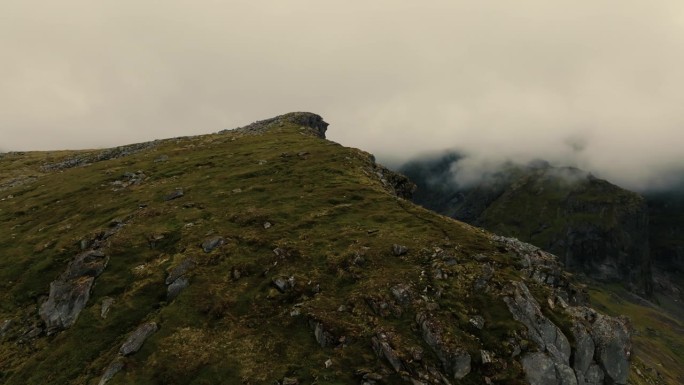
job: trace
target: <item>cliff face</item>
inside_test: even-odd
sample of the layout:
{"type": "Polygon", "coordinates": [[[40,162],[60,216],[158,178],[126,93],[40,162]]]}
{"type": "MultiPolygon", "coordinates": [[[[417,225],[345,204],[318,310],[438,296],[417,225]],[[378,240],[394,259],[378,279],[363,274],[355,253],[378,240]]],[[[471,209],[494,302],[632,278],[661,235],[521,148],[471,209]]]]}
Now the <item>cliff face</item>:
{"type": "MultiPolygon", "coordinates": [[[[460,187],[447,177],[451,169],[440,165],[445,159],[435,160],[435,167],[410,165],[402,170],[419,185],[414,201],[436,211],[498,233],[519,238],[559,255],[569,269],[603,281],[624,282],[633,290],[645,294],[652,294],[651,261],[649,253],[648,212],[645,200],[637,194],[623,189],[574,168],[554,168],[544,163],[528,166],[508,165],[472,186],[460,187]],[[441,175],[419,175],[430,170],[445,173],[441,175]]],[[[451,159],[458,161],[452,154],[451,159]]]]}
{"type": "Polygon", "coordinates": [[[326,125],[317,114],[295,113],[262,121],[246,127],[211,135],[170,139],[113,151],[10,154],[0,160],[0,180],[16,179],[16,166],[32,178],[7,185],[0,202],[0,381],[4,384],[344,384],[410,384],[414,385],[483,384],[627,384],[632,364],[629,322],[620,317],[606,315],[587,304],[587,291],[565,272],[555,256],[517,240],[501,237],[436,214],[404,200],[414,190],[411,181],[378,165],[369,154],[322,139],[326,125]]]}

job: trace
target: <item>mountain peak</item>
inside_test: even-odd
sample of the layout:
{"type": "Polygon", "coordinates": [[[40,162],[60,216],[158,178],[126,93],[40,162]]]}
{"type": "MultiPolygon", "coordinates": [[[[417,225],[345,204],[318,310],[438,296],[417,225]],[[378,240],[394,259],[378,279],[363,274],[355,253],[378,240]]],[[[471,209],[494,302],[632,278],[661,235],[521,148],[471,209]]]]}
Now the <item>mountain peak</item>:
{"type": "Polygon", "coordinates": [[[224,130],[220,133],[225,133],[231,131],[235,131],[243,133],[256,134],[261,134],[273,128],[284,126],[286,124],[294,124],[308,129],[316,136],[325,139],[325,133],[329,124],[323,120],[322,116],[309,112],[292,112],[263,120],[257,121],[249,125],[232,130],[224,130]]]}

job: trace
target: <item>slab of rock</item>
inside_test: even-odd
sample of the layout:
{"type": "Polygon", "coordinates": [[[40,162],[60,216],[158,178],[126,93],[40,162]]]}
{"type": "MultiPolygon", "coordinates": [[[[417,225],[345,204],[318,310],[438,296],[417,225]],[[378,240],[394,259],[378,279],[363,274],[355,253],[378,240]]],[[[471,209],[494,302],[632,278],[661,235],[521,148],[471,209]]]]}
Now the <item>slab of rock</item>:
{"type": "Polygon", "coordinates": [[[101,306],[101,318],[105,319],[107,316],[111,308],[115,301],[114,299],[109,297],[105,297],[102,301],[101,306]]]}
{"type": "Polygon", "coordinates": [[[123,369],[124,365],[123,361],[121,359],[117,358],[108,365],[99,381],[98,385],[104,385],[108,382],[119,372],[123,369]]]}
{"type": "Polygon", "coordinates": [[[513,297],[505,297],[504,300],[513,316],[513,318],[527,326],[529,336],[531,340],[544,349],[554,358],[554,362],[558,362],[568,366],[571,353],[571,347],[567,338],[558,327],[543,314],[538,303],[529,291],[526,285],[521,282],[514,282],[513,297]]]}
{"type": "Polygon", "coordinates": [[[145,341],[158,330],[158,325],[154,322],[150,322],[142,325],[131,334],[121,347],[119,352],[123,356],[127,356],[131,354],[136,353],[142,346],[145,341]]]}
{"type": "Polygon", "coordinates": [[[60,275],[59,280],[66,281],[84,276],[95,277],[99,276],[103,272],[107,265],[109,259],[101,250],[90,250],[76,256],[69,264],[64,272],[60,275]]]}
{"type": "Polygon", "coordinates": [[[180,198],[184,196],[184,192],[183,189],[179,188],[165,196],[163,200],[168,201],[180,198]]]}
{"type": "Polygon", "coordinates": [[[46,326],[48,336],[56,332],[70,327],[75,323],[80,313],[86,305],[89,299],[92,286],[94,281],[94,277],[83,277],[80,279],[67,282],[59,280],[53,281],[50,285],[49,297],[40,307],[39,314],[46,326]]]}
{"type": "Polygon", "coordinates": [[[177,279],[167,287],[167,302],[169,302],[176,298],[183,290],[189,286],[189,279],[183,276],[177,279]]]}
{"type": "Polygon", "coordinates": [[[165,281],[166,284],[169,285],[171,284],[179,278],[184,275],[191,270],[196,266],[196,262],[191,259],[185,259],[178,265],[171,270],[165,281]]]}
{"type": "Polygon", "coordinates": [[[381,333],[377,333],[379,334],[371,339],[373,347],[376,352],[377,356],[383,356],[396,372],[400,372],[403,368],[402,362],[398,355],[390,345],[385,335],[381,333]]]}

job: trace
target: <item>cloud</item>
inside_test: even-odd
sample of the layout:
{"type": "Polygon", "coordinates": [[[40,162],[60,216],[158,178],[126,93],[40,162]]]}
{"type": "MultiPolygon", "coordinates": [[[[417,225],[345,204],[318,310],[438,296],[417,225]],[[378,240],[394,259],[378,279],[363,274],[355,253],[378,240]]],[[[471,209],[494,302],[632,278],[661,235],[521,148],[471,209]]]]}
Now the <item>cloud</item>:
{"type": "Polygon", "coordinates": [[[345,145],[361,147],[390,163],[430,151],[455,148],[492,162],[502,159],[527,160],[537,158],[580,166],[628,186],[648,185],[684,163],[684,118],[684,4],[680,1],[583,1],[503,0],[467,1],[439,0],[419,3],[407,0],[341,1],[294,0],[290,1],[124,0],[113,2],[74,0],[51,2],[27,0],[0,3],[0,50],[6,59],[0,62],[0,135],[3,147],[14,150],[101,147],[172,136],[212,132],[241,125],[289,111],[304,110],[320,113],[331,123],[328,137],[345,145]]]}

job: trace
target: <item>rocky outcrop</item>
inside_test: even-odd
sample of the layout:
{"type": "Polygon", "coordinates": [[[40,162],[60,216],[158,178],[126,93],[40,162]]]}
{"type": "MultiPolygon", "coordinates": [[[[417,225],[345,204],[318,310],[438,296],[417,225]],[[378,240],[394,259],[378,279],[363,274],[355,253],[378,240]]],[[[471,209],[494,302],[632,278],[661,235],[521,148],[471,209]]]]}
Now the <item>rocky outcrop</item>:
{"type": "Polygon", "coordinates": [[[292,112],[272,118],[259,121],[246,126],[230,130],[223,130],[218,133],[226,133],[231,132],[243,134],[254,135],[262,134],[270,130],[284,126],[286,124],[292,124],[300,126],[305,130],[320,138],[325,139],[325,134],[329,124],[325,122],[321,116],[307,112],[292,112]]]}
{"type": "Polygon", "coordinates": [[[81,154],[71,157],[59,162],[42,164],[40,171],[47,172],[63,170],[75,167],[83,166],[97,162],[120,158],[135,154],[145,150],[150,149],[158,145],[159,141],[153,141],[151,142],[147,142],[129,145],[121,146],[96,152],[92,152],[81,154]]]}
{"type": "Polygon", "coordinates": [[[39,313],[46,326],[48,335],[67,328],[73,325],[90,298],[90,294],[95,278],[101,274],[107,265],[109,258],[102,252],[98,250],[91,250],[78,255],[68,266],[58,279],[51,283],[48,299],[41,305],[39,313]]]}
{"type": "Polygon", "coordinates": [[[561,307],[571,326],[564,331],[547,317],[525,283],[521,282],[513,282],[504,301],[514,318],[526,326],[527,336],[537,347],[539,351],[525,354],[521,360],[529,382],[533,385],[558,384],[556,385],[575,384],[626,384],[629,371],[629,359],[631,352],[630,334],[625,320],[603,315],[586,306],[580,290],[568,282],[553,255],[543,252],[534,246],[509,238],[494,236],[493,239],[516,254],[531,278],[538,283],[554,289],[555,298],[549,300],[561,307]],[[570,343],[570,337],[574,342],[574,347],[570,343]]]}
{"type": "Polygon", "coordinates": [[[431,318],[425,313],[421,313],[416,316],[416,321],[422,333],[423,340],[434,352],[441,362],[445,371],[458,380],[462,379],[470,373],[471,369],[471,357],[469,353],[463,349],[457,346],[453,346],[444,340],[442,328],[440,324],[431,318]]]}

